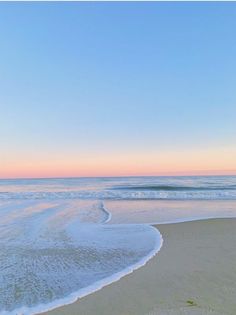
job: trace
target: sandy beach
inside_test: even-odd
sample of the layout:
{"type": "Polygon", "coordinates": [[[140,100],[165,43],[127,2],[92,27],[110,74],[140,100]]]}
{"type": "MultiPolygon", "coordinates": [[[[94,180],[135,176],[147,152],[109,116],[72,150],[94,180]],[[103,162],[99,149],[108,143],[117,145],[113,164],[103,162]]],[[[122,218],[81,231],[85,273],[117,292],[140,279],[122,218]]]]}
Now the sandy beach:
{"type": "Polygon", "coordinates": [[[68,314],[95,315],[166,315],[203,315],[207,314],[216,315],[236,315],[236,303],[235,299],[236,293],[236,252],[235,248],[236,240],[235,230],[236,226],[236,219],[210,219],[198,221],[156,226],[163,235],[164,243],[160,252],[143,267],[128,275],[119,281],[105,287],[99,291],[85,297],[73,304],[59,308],[46,313],[52,315],[68,314]]]}

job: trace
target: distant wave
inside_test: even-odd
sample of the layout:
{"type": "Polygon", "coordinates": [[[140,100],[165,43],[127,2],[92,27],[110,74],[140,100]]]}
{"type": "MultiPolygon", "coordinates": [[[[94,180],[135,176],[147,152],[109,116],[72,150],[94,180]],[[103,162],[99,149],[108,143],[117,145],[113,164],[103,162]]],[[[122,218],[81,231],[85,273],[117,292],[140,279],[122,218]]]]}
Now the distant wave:
{"type": "Polygon", "coordinates": [[[216,200],[227,199],[236,200],[236,189],[223,187],[224,188],[214,187],[202,187],[166,186],[126,186],[128,187],[113,188],[101,191],[61,191],[45,192],[41,191],[17,192],[0,192],[0,200],[69,200],[73,199],[90,200],[145,200],[186,200],[198,199],[209,200],[207,199],[216,200]]]}
{"type": "Polygon", "coordinates": [[[85,179],[33,180],[20,180],[8,181],[0,180],[0,200],[56,200],[60,199],[67,200],[74,199],[101,200],[131,200],[152,199],[156,200],[160,199],[171,200],[190,200],[194,199],[215,200],[227,199],[236,200],[236,176],[229,177],[189,177],[157,178],[159,177],[147,178],[143,177],[137,178],[115,178],[103,179],[99,178],[89,179],[85,179]]]}
{"type": "Polygon", "coordinates": [[[236,185],[220,186],[204,186],[206,187],[200,186],[185,186],[161,185],[144,185],[138,186],[140,185],[136,186],[122,186],[114,187],[111,189],[116,190],[146,190],[165,191],[205,191],[210,190],[208,191],[215,190],[236,190],[236,185]]]}

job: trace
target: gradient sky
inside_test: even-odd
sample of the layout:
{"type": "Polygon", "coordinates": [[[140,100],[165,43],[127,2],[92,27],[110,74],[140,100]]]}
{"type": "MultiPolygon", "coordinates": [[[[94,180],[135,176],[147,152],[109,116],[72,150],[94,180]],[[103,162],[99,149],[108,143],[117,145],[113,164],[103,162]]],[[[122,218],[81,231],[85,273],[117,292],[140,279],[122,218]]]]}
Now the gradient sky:
{"type": "Polygon", "coordinates": [[[236,3],[172,3],[0,3],[0,177],[106,176],[113,175],[224,174],[236,173],[236,3]]]}

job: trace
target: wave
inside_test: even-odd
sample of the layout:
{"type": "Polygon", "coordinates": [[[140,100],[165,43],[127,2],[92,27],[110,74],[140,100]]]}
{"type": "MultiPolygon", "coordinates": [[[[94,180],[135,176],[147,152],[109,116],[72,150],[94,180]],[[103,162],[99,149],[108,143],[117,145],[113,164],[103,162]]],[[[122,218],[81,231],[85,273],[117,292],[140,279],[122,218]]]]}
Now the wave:
{"type": "Polygon", "coordinates": [[[209,191],[216,191],[221,190],[219,191],[226,190],[236,190],[236,185],[220,186],[211,186],[207,187],[199,186],[182,186],[164,185],[140,185],[136,186],[122,186],[114,187],[111,189],[116,190],[137,190],[137,191],[141,190],[168,191],[209,191]]]}
{"type": "Polygon", "coordinates": [[[236,199],[236,176],[221,177],[216,177],[162,177],[113,178],[73,179],[15,180],[8,181],[0,180],[0,200],[67,200],[77,199],[90,200],[116,200],[167,199],[176,199],[183,200],[202,199],[207,200],[236,199]]]}
{"type": "Polygon", "coordinates": [[[95,292],[110,284],[119,280],[125,276],[133,272],[143,266],[152,258],[159,252],[163,244],[163,239],[161,233],[155,227],[149,226],[155,231],[156,235],[156,243],[154,248],[145,256],[136,263],[125,268],[122,271],[114,273],[114,274],[99,281],[94,282],[93,284],[86,287],[77,291],[72,293],[66,297],[61,299],[56,300],[50,303],[37,305],[37,306],[29,308],[25,307],[18,308],[11,312],[0,312],[1,315],[12,315],[21,314],[28,315],[44,313],[59,307],[62,306],[74,303],[79,299],[95,292]]]}
{"type": "Polygon", "coordinates": [[[14,192],[0,193],[0,200],[48,200],[52,201],[59,200],[101,200],[99,201],[108,200],[183,200],[236,200],[236,189],[220,188],[202,188],[162,186],[155,187],[151,186],[137,186],[139,187],[114,188],[109,190],[99,191],[70,191],[64,192],[60,191],[48,192],[41,191],[33,192],[14,192]]]}
{"type": "Polygon", "coordinates": [[[107,216],[107,217],[103,222],[104,224],[109,222],[110,221],[112,216],[110,212],[105,207],[104,203],[102,201],[101,206],[101,208],[107,216]]]}
{"type": "Polygon", "coordinates": [[[160,250],[162,243],[162,237],[158,230],[148,225],[142,224],[106,224],[111,218],[111,214],[101,202],[87,201],[36,201],[32,200],[16,201],[0,201],[1,220],[0,225],[0,245],[1,249],[0,262],[0,314],[33,314],[46,311],[62,305],[72,303],[77,299],[96,291],[108,284],[118,280],[122,277],[143,265],[160,250]]]}

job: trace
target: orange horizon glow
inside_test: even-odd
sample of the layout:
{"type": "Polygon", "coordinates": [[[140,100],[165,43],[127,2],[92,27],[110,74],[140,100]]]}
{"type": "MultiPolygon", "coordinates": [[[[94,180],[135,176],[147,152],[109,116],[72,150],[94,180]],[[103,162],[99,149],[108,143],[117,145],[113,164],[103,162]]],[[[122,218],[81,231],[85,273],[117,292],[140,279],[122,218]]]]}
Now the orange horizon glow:
{"type": "Polygon", "coordinates": [[[213,150],[197,151],[165,152],[161,153],[145,154],[134,153],[130,154],[107,154],[101,155],[91,154],[87,156],[81,156],[70,158],[68,156],[60,157],[54,155],[48,156],[31,156],[29,160],[24,156],[18,156],[19,159],[13,158],[1,162],[0,167],[0,178],[41,178],[64,177],[104,177],[127,176],[177,176],[210,175],[236,175],[236,150],[222,149],[220,154],[213,150]]]}

